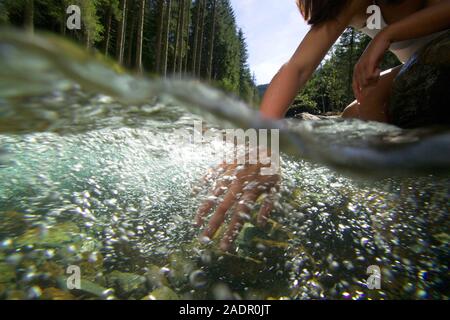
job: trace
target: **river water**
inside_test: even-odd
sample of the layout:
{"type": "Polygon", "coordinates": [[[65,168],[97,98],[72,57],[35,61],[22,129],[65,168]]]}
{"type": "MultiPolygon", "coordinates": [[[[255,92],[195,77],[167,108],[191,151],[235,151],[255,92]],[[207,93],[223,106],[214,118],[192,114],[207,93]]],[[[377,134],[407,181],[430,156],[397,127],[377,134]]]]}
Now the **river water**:
{"type": "Polygon", "coordinates": [[[71,44],[48,35],[33,37],[11,30],[0,30],[0,297],[8,299],[115,299],[268,299],[444,299],[448,297],[449,226],[448,219],[449,198],[450,132],[447,128],[430,128],[406,131],[384,124],[342,120],[262,122],[256,112],[235,99],[196,81],[141,78],[127,73],[104,58],[90,56],[71,44]],[[232,252],[220,252],[214,239],[207,244],[198,241],[199,229],[193,225],[196,210],[209,195],[201,182],[202,175],[219,163],[217,145],[205,144],[200,147],[192,144],[195,121],[202,121],[207,128],[278,128],[281,133],[281,186],[269,225],[263,229],[256,227],[251,220],[245,225],[232,252]],[[79,267],[82,288],[68,288],[72,275],[69,266],[79,267]],[[368,289],[368,269],[379,273],[380,289],[368,289]]]}

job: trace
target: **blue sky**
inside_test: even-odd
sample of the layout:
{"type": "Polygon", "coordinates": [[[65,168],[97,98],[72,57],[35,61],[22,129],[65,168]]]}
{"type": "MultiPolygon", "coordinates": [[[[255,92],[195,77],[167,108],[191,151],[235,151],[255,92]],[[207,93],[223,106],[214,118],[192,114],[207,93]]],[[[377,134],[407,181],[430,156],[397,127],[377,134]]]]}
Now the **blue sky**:
{"type": "Polygon", "coordinates": [[[272,78],[281,66],[284,63],[290,58],[309,29],[300,14],[294,0],[231,0],[236,16],[238,26],[243,29],[246,37],[249,53],[249,62],[251,69],[256,74],[257,84],[262,84],[269,83],[272,78]]]}

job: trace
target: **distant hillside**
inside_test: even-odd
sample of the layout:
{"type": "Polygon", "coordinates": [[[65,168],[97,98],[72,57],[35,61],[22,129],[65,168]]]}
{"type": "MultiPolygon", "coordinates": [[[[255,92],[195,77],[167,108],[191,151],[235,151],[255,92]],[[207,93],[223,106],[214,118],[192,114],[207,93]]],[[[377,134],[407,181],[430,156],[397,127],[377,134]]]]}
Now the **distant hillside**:
{"type": "Polygon", "coordinates": [[[267,89],[269,85],[270,84],[263,84],[265,85],[261,85],[257,86],[257,89],[259,93],[260,97],[262,97],[267,89]]]}

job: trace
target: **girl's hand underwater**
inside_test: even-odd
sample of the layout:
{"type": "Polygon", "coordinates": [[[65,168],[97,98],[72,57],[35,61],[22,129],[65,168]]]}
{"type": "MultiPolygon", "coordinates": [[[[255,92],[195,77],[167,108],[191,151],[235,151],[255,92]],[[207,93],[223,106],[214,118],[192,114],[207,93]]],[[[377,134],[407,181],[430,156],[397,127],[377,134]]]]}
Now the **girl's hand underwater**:
{"type": "Polygon", "coordinates": [[[353,77],[353,89],[356,100],[360,103],[362,103],[364,99],[366,89],[367,89],[375,85],[379,81],[381,71],[379,67],[384,55],[389,48],[391,43],[385,32],[382,31],[373,39],[355,66],[353,77]]]}
{"type": "Polygon", "coordinates": [[[258,224],[264,226],[268,218],[273,207],[273,196],[278,190],[279,175],[260,175],[260,169],[266,166],[261,164],[231,165],[223,164],[210,173],[206,178],[208,180],[215,180],[209,197],[200,207],[197,213],[196,222],[199,227],[203,225],[205,216],[217,205],[218,205],[206,229],[202,232],[202,237],[206,237],[212,239],[217,231],[225,220],[227,212],[234,207],[229,227],[220,244],[221,250],[228,251],[231,247],[233,242],[239,233],[246,220],[250,220],[250,214],[256,202],[261,195],[266,195],[258,214],[258,224]],[[221,201],[217,198],[223,196],[221,201]]]}

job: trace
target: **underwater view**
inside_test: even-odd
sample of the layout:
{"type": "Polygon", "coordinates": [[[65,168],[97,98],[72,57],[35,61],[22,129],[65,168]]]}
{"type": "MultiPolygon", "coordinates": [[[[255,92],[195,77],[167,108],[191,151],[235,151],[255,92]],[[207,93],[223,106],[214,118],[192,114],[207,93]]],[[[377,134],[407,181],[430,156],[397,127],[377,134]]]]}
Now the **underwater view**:
{"type": "Polygon", "coordinates": [[[146,78],[125,73],[108,61],[90,56],[71,44],[53,36],[32,36],[5,28],[0,33],[0,298],[5,299],[142,299],[146,300],[219,299],[449,299],[449,258],[450,130],[440,127],[416,130],[404,130],[386,124],[341,119],[267,122],[257,121],[256,112],[235,99],[194,80],[146,78]],[[219,150],[231,146],[206,144],[199,146],[192,143],[196,121],[216,130],[235,128],[276,128],[280,130],[280,184],[273,211],[266,226],[259,227],[255,219],[262,201],[256,201],[231,250],[225,252],[217,245],[224,228],[213,239],[201,239],[202,229],[195,224],[196,211],[209,196],[212,179],[202,179],[209,170],[220,164],[219,150]],[[367,285],[372,270],[379,270],[379,287],[372,289],[367,285]],[[81,284],[71,281],[78,271],[81,284]]]}

